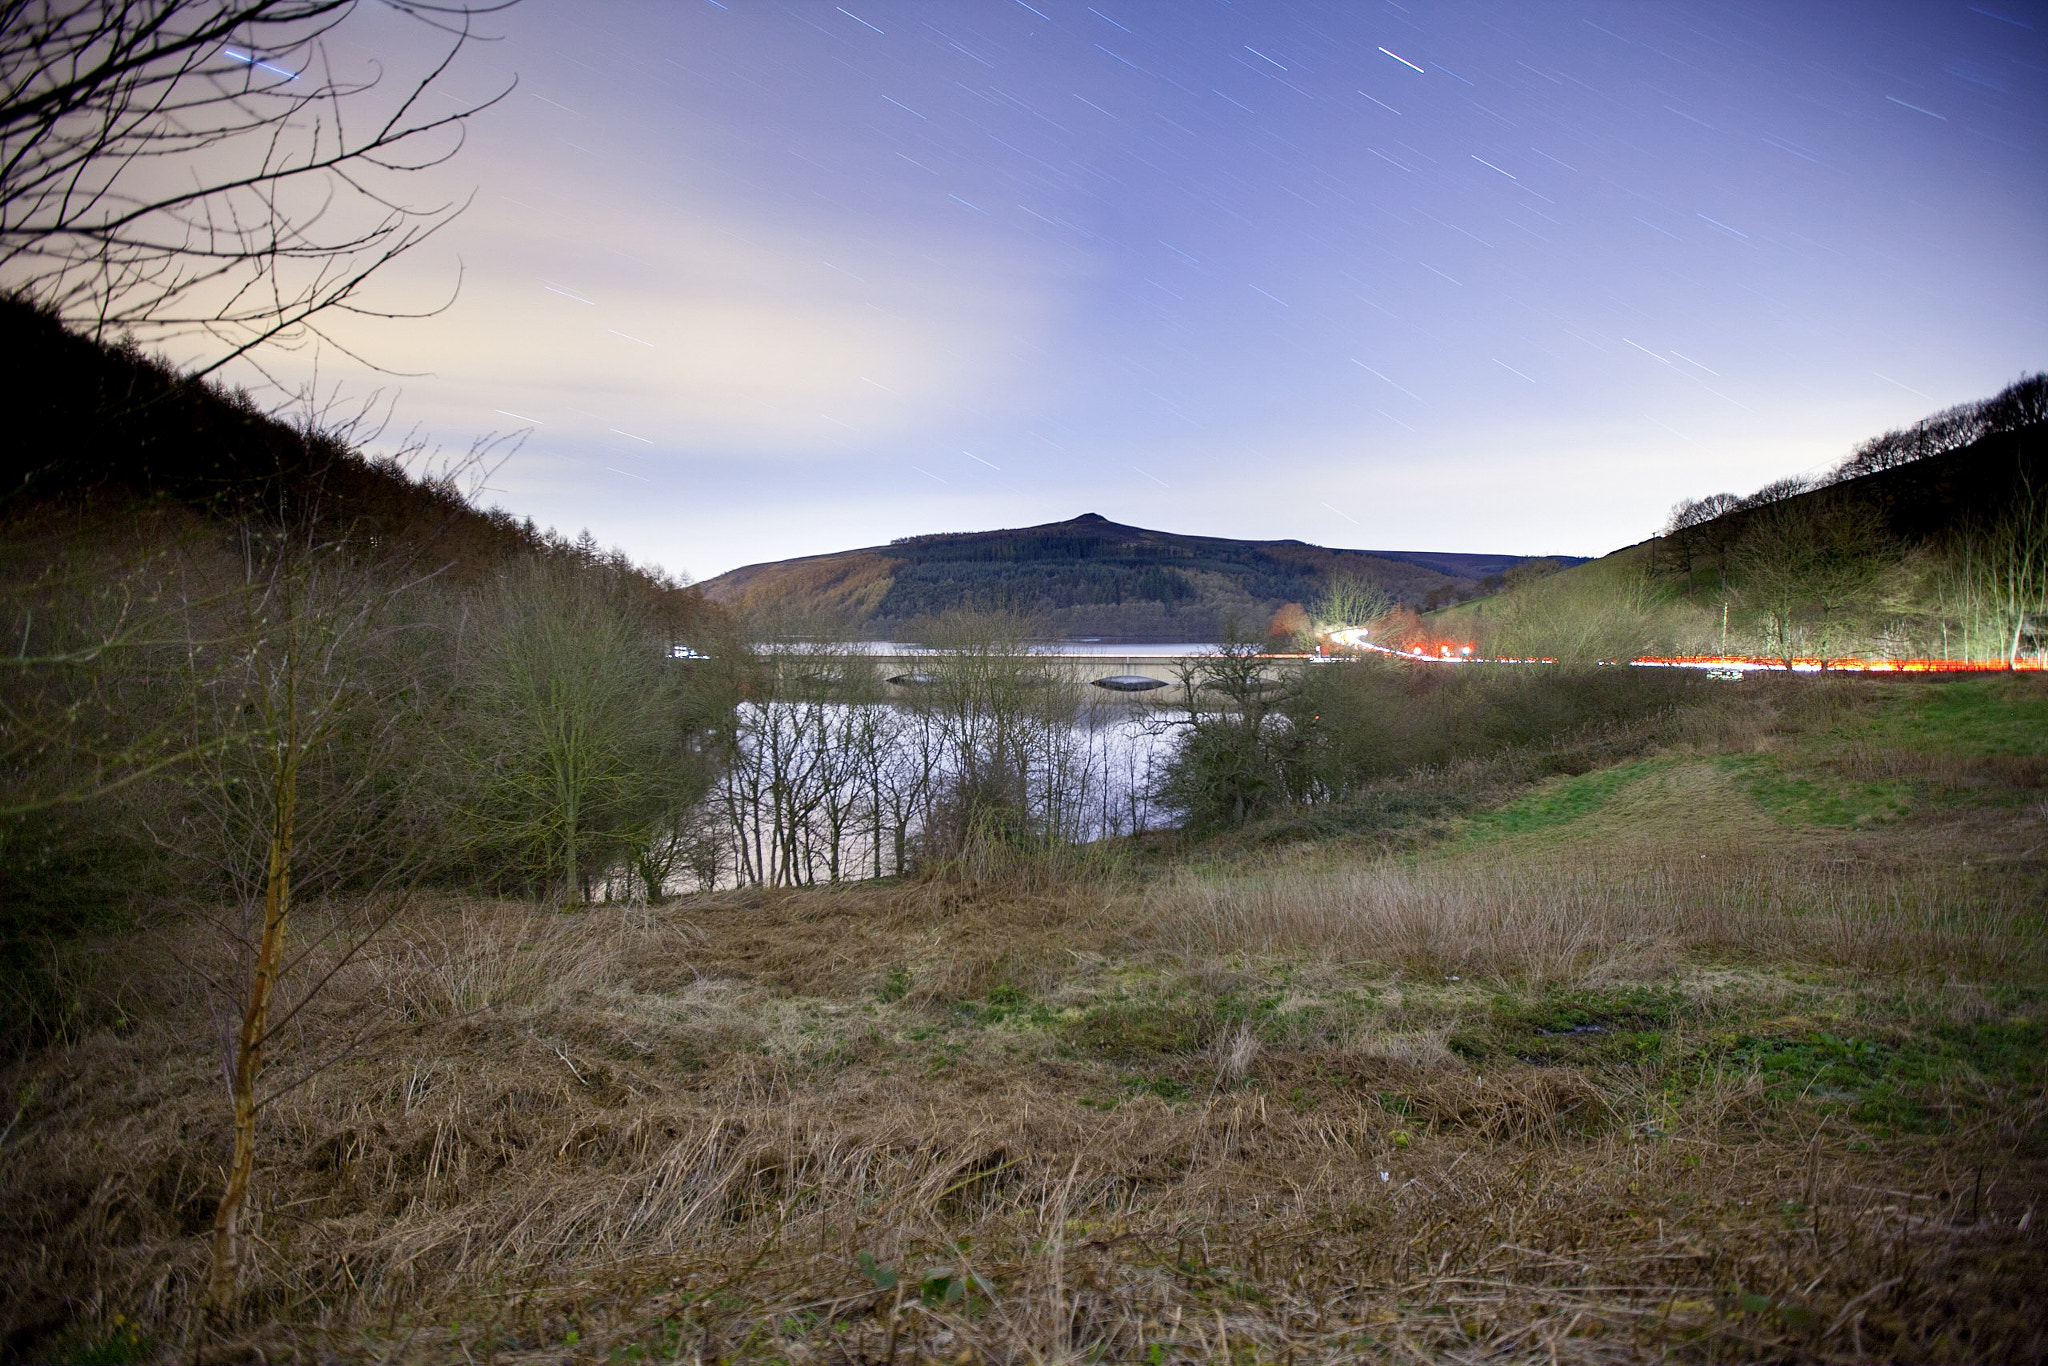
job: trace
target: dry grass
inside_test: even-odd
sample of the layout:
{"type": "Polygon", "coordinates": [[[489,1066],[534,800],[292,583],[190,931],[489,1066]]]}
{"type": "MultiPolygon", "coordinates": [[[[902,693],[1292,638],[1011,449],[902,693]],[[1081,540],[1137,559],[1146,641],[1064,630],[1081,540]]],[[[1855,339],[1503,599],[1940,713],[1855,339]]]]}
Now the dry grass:
{"type": "Polygon", "coordinates": [[[1159,941],[1190,961],[1241,952],[1272,957],[1310,954],[1406,973],[1506,978],[1533,985],[1654,975],[1688,959],[1808,963],[1887,976],[1922,972],[1972,978],[2039,974],[2048,955],[2036,890],[2026,878],[1992,868],[1968,876],[1943,868],[1898,869],[1798,855],[1755,858],[1719,853],[1626,867],[1574,864],[1547,867],[1512,861],[1408,866],[1390,862],[1366,868],[1224,879],[1189,875],[1158,888],[1152,898],[1159,941]]]}
{"type": "Polygon", "coordinates": [[[1308,849],[1259,872],[1182,872],[1137,891],[1073,880],[1022,893],[931,886],[719,895],[667,909],[601,908],[571,916],[483,902],[423,906],[337,977],[292,1050],[313,1060],[372,1027],[365,1044],[267,1113],[259,1172],[262,1246],[239,1324],[211,1337],[191,1317],[227,1129],[207,1015],[179,958],[180,926],[114,949],[129,1015],[17,1069],[0,1228],[0,1323],[10,1355],[505,1361],[1499,1361],[2040,1359],[2048,1354],[2038,1288],[2048,1281],[2048,1107],[2038,1064],[2010,1054],[2040,1041],[2043,973],[2038,874],[2024,856],[2042,821],[2026,796],[1869,829],[1797,829],[1703,791],[1684,766],[1631,787],[1569,828],[1457,843],[1415,862],[1343,867],[1308,849]],[[1600,1023],[1574,1034],[1554,1012],[1590,1002],[1600,1023]],[[1851,1063],[1785,1070],[1836,1040],[1851,1063]],[[1655,1024],[1611,1023],[1655,1005],[1655,1024]]]}
{"type": "Polygon", "coordinates": [[[2048,787],[2048,755],[1976,755],[1934,754],[1868,741],[1859,741],[1843,746],[1834,758],[1842,773],[1858,781],[1878,782],[1902,779],[1920,780],[1950,789],[2037,789],[2048,787]]]}
{"type": "MultiPolygon", "coordinates": [[[[1625,1360],[1644,1355],[2037,1355],[2045,1343],[2018,1307],[2048,1262],[2029,1214],[2040,1193],[2040,1164],[2012,1156],[2013,1120],[1888,1150],[1773,1103],[1760,1079],[1737,1071],[1700,1080],[1674,1108],[1644,1080],[1509,1063],[1481,1074],[1399,1011],[1327,1043],[1226,1031],[1198,1055],[1154,1060],[1190,1078],[1185,1101],[1144,1095],[1106,1109],[1078,1104],[1116,1076],[1053,1045],[1014,1056],[993,1042],[949,1065],[908,1039],[932,1008],[788,991],[705,965],[759,957],[764,942],[807,934],[821,897],[697,910],[690,921],[626,910],[565,917],[505,906],[447,907],[411,926],[337,986],[324,1032],[375,1012],[401,1027],[278,1105],[266,1130],[264,1251],[243,1329],[220,1354],[600,1360],[637,1342],[658,1355],[829,1360],[977,1356],[1000,1360],[1196,1358],[1386,1359],[1472,1353],[1508,1359],[1625,1360]],[[910,1284],[938,1265],[984,1278],[957,1304],[910,1284]],[[862,1275],[862,1253],[905,1278],[887,1289],[862,1275]]],[[[207,1158],[223,1141],[216,1080],[176,1010],[121,1037],[97,1036],[46,1062],[34,1120],[13,1142],[8,1323],[19,1349],[68,1322],[140,1321],[179,1351],[212,1188],[207,1158]]],[[[1555,917],[1516,929],[1495,900],[1456,921],[1476,940],[1502,929],[1539,962],[1562,960],[1555,917]]],[[[882,956],[901,962],[974,926],[927,913],[882,956]]],[[[1404,925],[1456,904],[1443,880],[1422,900],[1397,890],[1404,925]]],[[[819,983],[869,975],[827,962],[819,983]]]]}
{"type": "MultiPolygon", "coordinates": [[[[1936,812],[1863,840],[1776,820],[1745,797],[1740,776],[1710,761],[1678,761],[1627,783],[1587,817],[1525,834],[1469,838],[1418,858],[1330,859],[1313,846],[1250,869],[1186,868],[1152,888],[1146,910],[1158,944],[1186,962],[1228,955],[1309,956],[1422,975],[1492,976],[1532,984],[1651,975],[1694,960],[1805,964],[1871,974],[2040,980],[2048,976],[2048,926],[2041,913],[2040,850],[2048,839],[2048,803],[2030,802],[1983,812],[1936,812]]],[[[2021,788],[2037,759],[2005,757],[1932,762],[1945,775],[1969,773],[1971,789],[2021,788]]],[[[1851,780],[1864,782],[1864,747],[1850,751],[1851,780]]],[[[1898,759],[1883,776],[1899,777],[1909,763],[1898,759]]]]}

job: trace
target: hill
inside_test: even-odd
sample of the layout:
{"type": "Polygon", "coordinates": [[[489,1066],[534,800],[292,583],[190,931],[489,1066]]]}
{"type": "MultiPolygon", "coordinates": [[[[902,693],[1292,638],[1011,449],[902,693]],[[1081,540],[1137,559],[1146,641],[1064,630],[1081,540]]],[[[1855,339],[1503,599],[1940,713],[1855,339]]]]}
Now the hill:
{"type": "Polygon", "coordinates": [[[200,526],[218,531],[247,519],[291,524],[331,540],[375,547],[379,556],[455,583],[474,585],[514,562],[552,556],[601,560],[648,602],[679,639],[717,629],[722,617],[697,591],[539,527],[531,520],[471,505],[452,477],[418,478],[397,461],[368,455],[359,448],[357,423],[284,420],[261,409],[244,393],[189,379],[133,346],[107,345],[67,328],[46,310],[0,295],[0,401],[8,414],[10,441],[0,452],[0,513],[9,540],[19,547],[68,527],[68,534],[138,536],[140,524],[200,526]]]}
{"type": "Polygon", "coordinates": [[[1409,605],[1463,595],[1528,559],[1522,556],[1335,549],[1294,540],[1260,541],[1185,535],[1124,525],[1090,512],[1067,521],[1013,529],[917,536],[874,547],[746,566],[708,580],[701,586],[710,600],[741,611],[830,616],[879,639],[933,614],[957,608],[1022,612],[1040,618],[1054,634],[1132,639],[1210,639],[1231,628],[1259,631],[1282,604],[1312,602],[1334,578],[1350,575],[1376,582],[1409,605]]]}
{"type": "Polygon", "coordinates": [[[2048,574],[2048,424],[2034,421],[1898,464],[1871,468],[1854,456],[1828,482],[1782,479],[1744,498],[1726,494],[1681,504],[1661,535],[1437,613],[1425,629],[1514,655],[1733,654],[1830,659],[1859,655],[1987,660],[2037,653],[2044,644],[2041,597],[2048,574]]]}
{"type": "MultiPolygon", "coordinates": [[[[126,923],[185,890],[230,906],[248,885],[250,851],[271,848],[260,812],[288,811],[277,848],[303,892],[372,886],[391,869],[462,886],[521,865],[510,845],[483,852],[516,804],[499,779],[546,754],[513,700],[474,744],[467,729],[499,703],[509,660],[548,678],[601,659],[608,678],[636,679],[607,696],[647,708],[617,729],[657,737],[637,754],[621,750],[604,782],[639,786],[601,835],[579,814],[575,848],[554,867],[528,856],[521,877],[570,881],[572,865],[654,807],[694,800],[708,769],[693,759],[729,706],[724,673],[674,664],[676,645],[705,645],[725,618],[694,589],[613,553],[471,505],[452,479],[421,479],[352,445],[349,432],[278,420],[242,396],[190,378],[130,347],[100,345],[37,309],[0,297],[0,397],[10,437],[0,452],[0,813],[0,1042],[60,1029],[69,989],[50,973],[48,950],[89,927],[126,923]],[[315,814],[361,801],[379,805],[375,819],[315,814]],[[374,829],[393,835],[374,847],[336,831],[374,829]],[[289,793],[245,803],[240,793],[289,793]]],[[[585,691],[582,724],[594,725],[611,702],[585,691]]]]}
{"type": "MultiPolygon", "coordinates": [[[[657,650],[613,563],[541,536],[532,560],[458,584],[380,558],[409,525],[352,480],[442,524],[529,535],[407,494],[388,469],[172,386],[248,460],[259,490],[204,474],[220,443],[167,422],[128,429],[184,462],[143,480],[99,430],[43,448],[31,482],[107,514],[152,489],[172,531],[160,549],[0,539],[0,620],[13,644],[0,689],[0,957],[0,1048],[8,1052],[9,1199],[0,1202],[0,1351],[8,1360],[1177,1361],[1416,1359],[2042,1360],[2038,1286],[2048,1282],[2047,984],[2040,793],[2048,780],[2048,678],[1755,677],[1732,687],[1680,669],[1434,667],[1384,658],[1287,671],[1284,687],[1189,688],[1178,721],[1068,712],[1021,660],[957,659],[928,706],[844,691],[777,698],[782,669],[740,673],[757,705],[736,708],[715,667],[657,650]],[[1112,778],[1134,755],[1106,726],[1159,749],[1180,831],[1152,831],[1112,778]],[[288,545],[308,517],[383,572],[334,580],[288,545]],[[134,906],[121,921],[58,918],[92,895],[134,906]],[[217,1245],[229,1294],[209,1304],[217,1245]]],[[[1882,573],[1857,587],[1881,627],[1971,566],[2036,508],[2017,439],[1815,496],[1775,487],[1714,518],[1688,574],[1664,540],[1558,573],[1505,561],[1503,602],[1603,591],[1614,614],[1739,609],[1769,546],[1861,546],[1882,573]]],[[[1254,591],[1342,571],[1449,573],[1411,557],[1180,537],[1086,520],[873,549],[837,581],[845,597],[968,593],[1068,565],[1254,591]]],[[[156,382],[113,356],[102,376],[156,382]]]]}

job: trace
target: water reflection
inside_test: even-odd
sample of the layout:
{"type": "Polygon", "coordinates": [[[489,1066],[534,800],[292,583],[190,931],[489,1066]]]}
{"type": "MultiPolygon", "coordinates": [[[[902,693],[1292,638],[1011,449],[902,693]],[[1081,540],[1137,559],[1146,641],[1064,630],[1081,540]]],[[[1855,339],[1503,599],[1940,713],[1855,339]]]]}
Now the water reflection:
{"type": "Polygon", "coordinates": [[[808,885],[903,873],[931,850],[935,831],[975,804],[999,807],[1015,824],[1012,837],[1045,845],[1084,842],[1156,828],[1164,822],[1151,797],[1175,729],[1157,708],[1109,694],[1077,699],[1070,691],[1050,706],[1037,696],[1007,710],[1000,705],[785,699],[743,704],[726,772],[683,834],[677,881],[701,886],[808,885]]]}
{"type": "MultiPolygon", "coordinates": [[[[1214,642],[1188,642],[1065,640],[1031,643],[1026,647],[1032,654],[1074,658],[1099,657],[1177,658],[1216,654],[1222,647],[1214,642]]],[[[821,644],[819,648],[831,652],[864,654],[878,656],[907,656],[944,653],[930,647],[912,642],[864,641],[860,642],[821,644]]]]}

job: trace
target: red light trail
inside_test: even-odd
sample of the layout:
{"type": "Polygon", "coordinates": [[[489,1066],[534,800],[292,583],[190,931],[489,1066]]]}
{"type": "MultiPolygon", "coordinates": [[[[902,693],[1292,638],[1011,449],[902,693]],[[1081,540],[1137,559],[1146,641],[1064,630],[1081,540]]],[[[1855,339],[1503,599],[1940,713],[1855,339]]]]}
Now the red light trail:
{"type": "MultiPolygon", "coordinates": [[[[1640,667],[1685,668],[1736,674],[1756,672],[1898,674],[2044,672],[2042,659],[2021,659],[2014,662],[1928,658],[1796,657],[1791,659],[1720,654],[1706,655],[1643,656],[1599,662],[1640,667]]],[[[1514,658],[1480,655],[1473,642],[1421,641],[1394,648],[1366,640],[1364,627],[1333,632],[1328,638],[1338,649],[1373,652],[1413,662],[1449,664],[1485,663],[1504,664],[1553,664],[1559,662],[1553,657],[1514,658]]]]}

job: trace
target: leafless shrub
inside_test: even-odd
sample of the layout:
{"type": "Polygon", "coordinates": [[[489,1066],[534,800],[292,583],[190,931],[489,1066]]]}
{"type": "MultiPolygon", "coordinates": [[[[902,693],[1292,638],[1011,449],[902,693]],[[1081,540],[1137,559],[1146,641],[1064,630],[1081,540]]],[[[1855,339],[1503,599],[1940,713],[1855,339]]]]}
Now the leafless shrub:
{"type": "Polygon", "coordinates": [[[1281,955],[1308,953],[1427,974],[1488,974],[1538,982],[1579,980],[1622,957],[1639,967],[1701,950],[1764,957],[1789,953],[1844,967],[1884,973],[1977,969],[2007,971],[2039,964],[2045,942],[2021,882],[1991,878],[1962,890],[1947,871],[1882,869],[1851,863],[1814,864],[1795,855],[1719,852],[1628,869],[1522,865],[1405,867],[1391,862],[1356,870],[1268,874],[1255,877],[1182,876],[1157,888],[1149,903],[1161,944],[1192,961],[1232,954],[1281,955]]]}

